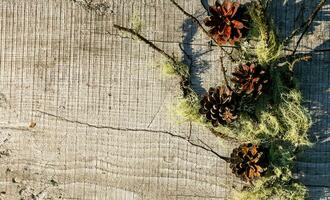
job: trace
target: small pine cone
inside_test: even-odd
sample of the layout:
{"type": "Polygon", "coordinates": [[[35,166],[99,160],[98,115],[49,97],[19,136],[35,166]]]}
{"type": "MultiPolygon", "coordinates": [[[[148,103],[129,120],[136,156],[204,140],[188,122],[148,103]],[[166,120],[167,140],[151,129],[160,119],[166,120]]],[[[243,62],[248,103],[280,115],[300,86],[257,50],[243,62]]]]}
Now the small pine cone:
{"type": "Polygon", "coordinates": [[[215,88],[210,88],[208,92],[202,99],[200,103],[201,103],[201,109],[199,110],[200,114],[205,115],[206,119],[211,122],[214,127],[218,126],[220,124],[229,124],[234,121],[237,117],[238,97],[233,91],[224,86],[219,86],[215,88]]]}
{"type": "Polygon", "coordinates": [[[250,96],[250,95],[256,98],[267,90],[270,82],[270,75],[258,65],[256,67],[255,64],[241,64],[235,71],[232,75],[233,75],[232,81],[235,85],[236,92],[240,94],[245,94],[250,96]]]}
{"type": "Polygon", "coordinates": [[[264,148],[260,146],[249,143],[247,144],[243,144],[233,150],[230,161],[230,167],[235,175],[245,181],[252,181],[252,180],[261,176],[264,175],[267,170],[268,164],[269,166],[268,153],[268,149],[264,148]]]}
{"type": "Polygon", "coordinates": [[[210,7],[210,12],[213,16],[207,17],[204,21],[205,25],[211,28],[209,32],[213,37],[218,44],[226,44],[228,41],[232,45],[246,35],[248,29],[246,25],[250,18],[247,13],[248,13],[245,7],[240,6],[240,2],[233,2],[230,0],[223,0],[225,1],[221,4],[216,1],[215,5],[210,7]]]}

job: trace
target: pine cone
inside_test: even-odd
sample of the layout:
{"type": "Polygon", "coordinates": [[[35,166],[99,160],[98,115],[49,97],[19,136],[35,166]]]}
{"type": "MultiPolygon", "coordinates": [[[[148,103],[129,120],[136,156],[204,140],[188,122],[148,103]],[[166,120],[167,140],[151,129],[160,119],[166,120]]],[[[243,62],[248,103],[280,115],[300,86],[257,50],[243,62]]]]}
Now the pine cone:
{"type": "Polygon", "coordinates": [[[241,6],[239,2],[233,2],[230,0],[225,0],[221,5],[216,1],[215,5],[210,7],[210,11],[213,16],[207,17],[204,21],[205,25],[211,27],[211,29],[209,32],[213,37],[217,43],[222,45],[228,42],[232,45],[246,35],[247,31],[247,26],[241,21],[248,21],[249,17],[247,16],[247,12],[245,8],[241,6]]]}
{"type": "Polygon", "coordinates": [[[250,143],[246,144],[243,144],[233,150],[230,161],[230,167],[235,175],[245,181],[251,181],[255,178],[259,177],[265,174],[266,171],[269,164],[268,157],[268,149],[262,147],[257,145],[254,145],[250,143]]]}
{"type": "Polygon", "coordinates": [[[232,75],[233,75],[232,81],[235,85],[236,92],[240,94],[252,95],[253,97],[257,97],[261,94],[267,90],[267,86],[269,85],[270,81],[270,75],[258,65],[256,66],[253,64],[241,64],[235,71],[232,75]]]}
{"type": "Polygon", "coordinates": [[[208,92],[202,99],[200,103],[201,103],[201,109],[199,110],[200,114],[205,115],[207,120],[212,122],[212,125],[215,127],[219,125],[219,123],[225,125],[223,124],[228,124],[234,121],[237,117],[236,112],[237,114],[237,109],[238,97],[233,91],[224,86],[219,86],[215,88],[210,88],[208,92]]]}

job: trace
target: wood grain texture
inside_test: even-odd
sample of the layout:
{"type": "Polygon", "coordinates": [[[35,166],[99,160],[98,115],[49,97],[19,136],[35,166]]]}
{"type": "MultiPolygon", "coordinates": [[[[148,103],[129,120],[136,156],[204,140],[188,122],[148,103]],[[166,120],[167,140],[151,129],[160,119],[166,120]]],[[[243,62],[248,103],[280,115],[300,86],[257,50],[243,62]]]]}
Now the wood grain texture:
{"type": "MultiPolygon", "coordinates": [[[[210,153],[168,133],[184,136],[190,135],[194,141],[202,140],[222,155],[228,155],[234,146],[216,138],[206,129],[188,122],[177,124],[175,114],[169,110],[179,93],[178,80],[166,76],[154,65],[161,57],[151,49],[112,28],[114,23],[129,27],[133,16],[139,16],[143,23],[142,34],[170,53],[174,53],[195,68],[194,86],[201,93],[207,88],[222,81],[220,68],[217,64],[222,51],[209,48],[207,38],[197,30],[196,26],[174,8],[168,0],[92,0],[1,0],[0,5],[0,189],[2,199],[99,199],[112,200],[211,199],[228,199],[232,186],[241,187],[241,182],[230,173],[228,165],[210,153]],[[193,60],[183,56],[179,46],[180,42],[193,60]]],[[[329,5],[325,5],[310,33],[304,39],[300,52],[319,50],[313,54],[313,62],[299,65],[296,73],[301,79],[305,98],[311,103],[305,104],[314,111],[316,121],[311,132],[317,139],[316,145],[299,156],[296,169],[297,175],[311,190],[310,199],[330,199],[329,187],[330,147],[327,143],[329,135],[329,50],[330,28],[329,17],[329,5]]],[[[298,22],[296,16],[301,15],[306,17],[313,7],[308,0],[297,3],[290,1],[276,1],[271,5],[280,33],[284,37],[298,22]]],[[[199,0],[179,0],[180,5],[200,19],[206,14],[199,0]]],[[[229,71],[234,67],[226,60],[229,71]]]]}

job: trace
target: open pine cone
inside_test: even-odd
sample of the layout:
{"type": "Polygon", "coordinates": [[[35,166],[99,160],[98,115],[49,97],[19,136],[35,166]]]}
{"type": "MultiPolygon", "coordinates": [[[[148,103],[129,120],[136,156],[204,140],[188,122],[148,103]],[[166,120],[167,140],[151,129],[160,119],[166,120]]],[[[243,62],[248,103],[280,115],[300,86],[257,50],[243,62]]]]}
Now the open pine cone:
{"type": "Polygon", "coordinates": [[[232,122],[237,118],[238,96],[231,90],[224,86],[219,86],[215,88],[210,88],[208,92],[202,99],[200,103],[201,103],[201,109],[199,110],[200,114],[205,115],[207,120],[212,122],[212,125],[215,127],[219,125],[220,124],[228,124],[232,122]]]}
{"type": "Polygon", "coordinates": [[[235,71],[232,75],[233,75],[232,81],[235,85],[236,92],[240,94],[252,95],[253,97],[257,97],[261,94],[266,91],[270,82],[270,75],[258,65],[252,64],[241,64],[235,71]]]}
{"type": "Polygon", "coordinates": [[[254,144],[249,143],[247,144],[243,144],[233,150],[230,160],[230,167],[235,175],[245,181],[252,181],[252,180],[265,174],[266,171],[269,164],[268,157],[268,149],[262,147],[254,144]]]}
{"type": "Polygon", "coordinates": [[[241,6],[239,2],[233,2],[230,0],[224,0],[221,6],[216,0],[215,5],[210,7],[210,11],[213,16],[207,17],[204,21],[205,25],[211,27],[209,32],[213,37],[217,43],[222,45],[228,42],[232,45],[246,35],[247,29],[246,25],[246,21],[248,21],[247,10],[241,6]]]}

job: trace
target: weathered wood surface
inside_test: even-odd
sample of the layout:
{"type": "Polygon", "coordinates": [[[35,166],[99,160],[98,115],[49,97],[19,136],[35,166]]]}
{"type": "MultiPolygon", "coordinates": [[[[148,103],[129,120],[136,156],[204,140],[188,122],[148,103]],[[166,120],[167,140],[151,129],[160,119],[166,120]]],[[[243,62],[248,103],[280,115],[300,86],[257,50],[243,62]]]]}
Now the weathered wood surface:
{"type": "MultiPolygon", "coordinates": [[[[204,128],[188,123],[177,124],[174,113],[168,109],[179,93],[178,80],[168,78],[155,66],[154,61],[159,60],[160,55],[144,45],[125,37],[111,26],[115,23],[130,27],[130,20],[137,15],[143,22],[143,34],[161,47],[182,57],[178,43],[182,43],[186,52],[192,55],[195,75],[194,86],[200,91],[222,81],[218,60],[221,53],[218,49],[208,52],[207,38],[166,0],[94,0],[89,4],[82,0],[1,0],[0,5],[0,142],[0,190],[2,199],[218,199],[227,199],[233,185],[240,186],[241,182],[230,174],[228,165],[210,153],[170,134],[189,136],[195,141],[202,140],[222,155],[229,155],[233,146],[216,138],[204,128]]],[[[309,108],[313,109],[316,122],[310,134],[317,137],[316,145],[300,155],[297,164],[297,175],[311,190],[310,199],[330,199],[329,120],[330,63],[329,58],[330,39],[329,4],[327,4],[317,18],[310,33],[305,37],[299,50],[305,52],[316,50],[313,54],[313,62],[298,65],[296,74],[303,80],[301,85],[309,108]]],[[[278,0],[271,5],[281,36],[285,36],[303,20],[317,3],[317,0],[291,1],[278,0]]],[[[177,2],[201,20],[206,13],[199,0],[181,0],[177,2]]]]}

